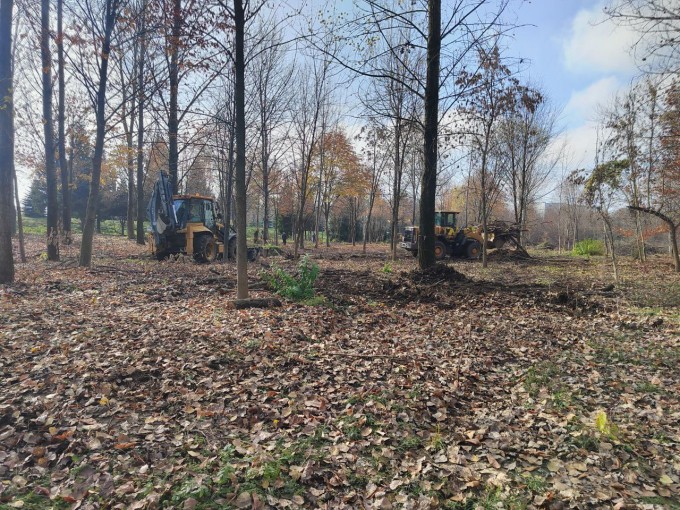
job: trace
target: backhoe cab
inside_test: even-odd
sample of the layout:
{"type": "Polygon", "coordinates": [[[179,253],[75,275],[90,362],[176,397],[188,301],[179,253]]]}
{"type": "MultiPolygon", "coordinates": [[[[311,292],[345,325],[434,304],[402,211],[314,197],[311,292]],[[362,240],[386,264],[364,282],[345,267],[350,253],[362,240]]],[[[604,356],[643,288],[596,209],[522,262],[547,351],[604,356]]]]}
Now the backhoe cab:
{"type": "Polygon", "coordinates": [[[231,228],[225,244],[224,227],[221,221],[222,217],[217,202],[211,197],[196,195],[172,195],[168,176],[162,172],[154,187],[147,211],[151,223],[148,238],[151,255],[160,260],[174,254],[184,254],[189,255],[202,262],[212,262],[219,256],[224,256],[224,247],[227,246],[227,255],[233,258],[236,244],[235,233],[231,228]]]}
{"type": "MultiPolygon", "coordinates": [[[[483,229],[479,226],[458,227],[457,222],[459,212],[453,211],[437,211],[435,215],[435,258],[442,261],[446,256],[461,258],[476,259],[480,257],[482,252],[482,243],[486,242],[487,249],[501,248],[507,240],[518,246],[517,238],[519,231],[516,225],[499,222],[490,223],[487,227],[487,235],[483,236],[483,229]]],[[[405,228],[403,240],[399,245],[417,257],[418,249],[419,227],[414,226],[405,228]]]]}

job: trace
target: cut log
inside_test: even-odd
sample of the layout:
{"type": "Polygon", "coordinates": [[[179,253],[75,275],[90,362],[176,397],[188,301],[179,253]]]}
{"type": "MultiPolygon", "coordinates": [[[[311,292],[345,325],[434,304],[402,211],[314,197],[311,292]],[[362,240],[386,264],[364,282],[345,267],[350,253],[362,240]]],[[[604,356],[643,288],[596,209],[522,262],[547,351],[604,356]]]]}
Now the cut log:
{"type": "Polygon", "coordinates": [[[275,298],[262,298],[258,299],[254,298],[249,298],[247,299],[237,299],[232,301],[234,308],[238,309],[257,308],[281,307],[282,305],[281,301],[275,298]]]}

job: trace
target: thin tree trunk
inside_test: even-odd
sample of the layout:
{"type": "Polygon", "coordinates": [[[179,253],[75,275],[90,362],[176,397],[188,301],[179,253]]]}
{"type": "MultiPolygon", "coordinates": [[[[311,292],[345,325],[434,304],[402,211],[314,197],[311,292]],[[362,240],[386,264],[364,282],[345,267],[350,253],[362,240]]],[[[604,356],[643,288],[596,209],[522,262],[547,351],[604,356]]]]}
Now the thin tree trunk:
{"type": "Polygon", "coordinates": [[[428,0],[428,7],[429,16],[428,23],[427,62],[425,97],[424,155],[424,169],[421,184],[420,209],[420,236],[418,242],[418,261],[420,269],[426,269],[435,265],[434,246],[435,241],[434,232],[437,167],[438,139],[438,118],[441,38],[441,0],[428,0]]]}
{"type": "Polygon", "coordinates": [[[235,85],[236,151],[236,165],[235,172],[237,251],[236,255],[237,263],[237,299],[244,299],[248,298],[246,219],[246,158],[245,93],[245,67],[244,46],[245,16],[242,0],[234,0],[235,56],[235,85]]]}
{"type": "Polygon", "coordinates": [[[89,193],[83,230],[79,266],[84,267],[90,267],[92,260],[92,254],[95,224],[99,225],[97,214],[99,199],[101,172],[103,158],[104,140],[106,128],[106,117],[105,113],[106,99],[106,91],[108,79],[108,69],[111,41],[111,37],[117,16],[117,0],[107,0],[106,7],[105,28],[101,51],[102,56],[99,71],[99,81],[96,98],[96,134],[89,193]],[[111,5],[116,2],[116,6],[111,5]]]}
{"type": "Polygon", "coordinates": [[[487,126],[485,134],[484,149],[483,147],[481,166],[481,180],[480,184],[481,192],[482,234],[482,267],[485,268],[488,266],[486,241],[487,237],[488,214],[487,193],[487,163],[491,131],[491,127],[487,126]]]}
{"type": "MultiPolygon", "coordinates": [[[[126,157],[128,189],[127,190],[127,198],[126,221],[127,225],[128,239],[134,240],[134,217],[135,213],[134,209],[135,201],[134,178],[135,172],[135,156],[134,158],[135,147],[133,144],[133,135],[135,119],[135,105],[137,93],[136,88],[136,80],[133,80],[134,83],[132,93],[129,100],[132,106],[129,113],[129,119],[127,110],[128,100],[126,86],[128,84],[123,84],[122,90],[123,100],[122,114],[127,153],[126,157]]],[[[124,82],[124,70],[122,60],[120,60],[120,67],[121,81],[124,82]]],[[[135,53],[137,52],[135,47],[135,53]]]]}
{"type": "Polygon", "coordinates": [[[45,172],[47,184],[47,256],[49,261],[59,261],[58,213],[57,184],[56,177],[54,135],[52,112],[52,66],[50,44],[50,25],[49,18],[50,4],[49,0],[41,0],[41,53],[42,75],[43,117],[45,160],[45,172]]]}
{"type": "Polygon", "coordinates": [[[146,10],[147,4],[145,0],[142,5],[141,19],[139,32],[140,40],[140,46],[138,66],[137,85],[138,102],[137,109],[138,120],[137,123],[137,151],[136,176],[137,194],[136,207],[137,205],[136,216],[137,221],[136,230],[136,243],[140,245],[145,245],[144,230],[144,221],[145,217],[144,210],[144,140],[145,133],[144,118],[145,101],[144,78],[146,51],[146,10]]]}
{"type": "Polygon", "coordinates": [[[269,208],[269,173],[268,150],[265,150],[264,146],[267,139],[266,129],[263,130],[262,166],[263,164],[262,173],[263,208],[263,223],[262,240],[264,244],[268,244],[269,238],[269,217],[270,213],[269,208]]]}
{"type": "Polygon", "coordinates": [[[395,152],[395,173],[393,181],[393,203],[391,219],[391,258],[394,262],[397,258],[397,254],[399,213],[401,193],[401,175],[403,166],[401,150],[401,136],[402,132],[401,119],[397,119],[395,126],[395,144],[394,148],[395,152]]]}
{"type": "Polygon", "coordinates": [[[611,255],[612,265],[614,273],[615,282],[618,283],[619,281],[619,276],[618,265],[614,245],[614,239],[612,227],[611,223],[609,219],[603,215],[603,219],[605,223],[606,227],[606,232],[610,243],[611,249],[611,255]]]}
{"type": "Polygon", "coordinates": [[[680,255],[678,247],[677,230],[680,225],[670,217],[656,210],[646,207],[628,206],[629,209],[653,215],[665,222],[669,229],[669,239],[671,247],[671,252],[675,271],[680,273],[680,255]]]}
{"type": "Polygon", "coordinates": [[[63,0],[57,0],[57,34],[58,76],[58,152],[61,177],[62,197],[62,225],[64,244],[71,244],[71,196],[69,172],[66,156],[65,113],[65,65],[63,39],[63,0]]]}
{"type": "Polygon", "coordinates": [[[636,229],[637,237],[638,253],[640,262],[645,263],[646,261],[646,248],[645,244],[643,228],[640,213],[639,211],[635,211],[636,221],[636,229]]]}
{"type": "Polygon", "coordinates": [[[181,0],[173,0],[173,21],[170,44],[170,56],[169,77],[168,75],[170,89],[169,100],[168,135],[169,143],[169,175],[173,195],[178,193],[178,162],[179,158],[178,141],[178,128],[179,124],[178,115],[179,62],[178,64],[181,29],[181,0]]]}
{"type": "Polygon", "coordinates": [[[13,118],[14,114],[13,97],[12,49],[12,26],[13,0],[0,0],[0,106],[0,170],[0,283],[8,284],[14,282],[14,264],[12,244],[12,181],[14,173],[14,129],[13,118]]]}
{"type": "Polygon", "coordinates": [[[15,206],[17,218],[18,230],[19,245],[20,251],[20,259],[22,263],[26,263],[25,247],[24,238],[23,223],[23,219],[21,209],[21,205],[19,195],[18,184],[18,180],[16,172],[16,169],[13,164],[14,195],[15,197],[15,206]]]}

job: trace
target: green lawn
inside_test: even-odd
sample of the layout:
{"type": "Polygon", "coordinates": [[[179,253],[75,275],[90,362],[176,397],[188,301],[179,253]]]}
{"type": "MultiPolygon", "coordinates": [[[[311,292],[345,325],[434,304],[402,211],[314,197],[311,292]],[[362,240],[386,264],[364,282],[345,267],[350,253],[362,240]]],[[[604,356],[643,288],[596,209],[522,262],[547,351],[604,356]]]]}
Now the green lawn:
{"type": "MultiPolygon", "coordinates": [[[[23,223],[24,233],[29,234],[46,235],[46,218],[23,217],[23,223]]],[[[101,224],[101,233],[104,235],[121,235],[121,228],[119,220],[104,220],[101,224]]],[[[81,222],[76,218],[72,218],[72,231],[75,233],[82,233],[81,222]]],[[[145,231],[147,225],[145,221],[145,231]]]]}

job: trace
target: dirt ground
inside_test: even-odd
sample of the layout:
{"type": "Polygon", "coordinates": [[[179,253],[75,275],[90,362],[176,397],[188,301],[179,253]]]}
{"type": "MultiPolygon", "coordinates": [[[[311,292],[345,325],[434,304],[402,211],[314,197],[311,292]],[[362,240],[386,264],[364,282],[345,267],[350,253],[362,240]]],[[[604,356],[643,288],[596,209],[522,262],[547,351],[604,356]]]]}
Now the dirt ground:
{"type": "MultiPolygon", "coordinates": [[[[680,508],[680,277],[671,270],[669,257],[655,256],[645,265],[623,260],[621,283],[612,286],[611,270],[602,258],[585,259],[545,252],[524,261],[501,253],[484,269],[478,261],[453,261],[422,274],[410,255],[389,262],[386,246],[371,246],[364,257],[360,247],[338,246],[309,252],[320,268],[315,299],[302,304],[285,300],[281,308],[234,310],[235,264],[198,264],[186,259],[156,263],[140,247],[118,238],[98,237],[93,269],[77,268],[77,244],[63,250],[61,263],[46,263],[40,237],[29,238],[28,263],[18,265],[17,283],[0,288],[0,508],[160,509],[291,508],[401,509],[548,508],[680,508]]],[[[295,273],[297,262],[284,257],[268,257],[250,265],[251,297],[272,297],[260,274],[278,266],[295,273]]]]}

